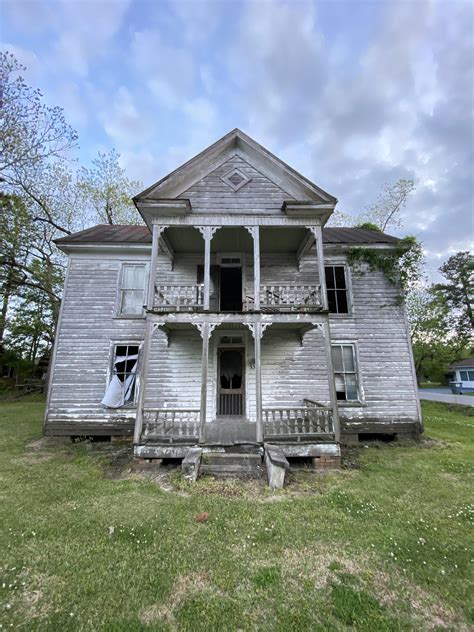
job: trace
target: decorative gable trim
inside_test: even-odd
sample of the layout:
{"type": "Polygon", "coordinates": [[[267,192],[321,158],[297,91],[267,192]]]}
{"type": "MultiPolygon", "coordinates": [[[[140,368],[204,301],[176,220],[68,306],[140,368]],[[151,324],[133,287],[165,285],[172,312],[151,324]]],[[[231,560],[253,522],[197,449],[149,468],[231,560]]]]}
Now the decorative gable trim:
{"type": "Polygon", "coordinates": [[[321,203],[325,202],[335,206],[337,199],[318,187],[240,130],[236,129],[231,132],[134,198],[136,205],[145,199],[175,198],[182,194],[197,182],[221,165],[233,155],[238,154],[245,160],[295,199],[315,201],[321,203]]]}
{"type": "Polygon", "coordinates": [[[235,192],[237,191],[249,183],[253,179],[248,177],[237,168],[233,168],[233,169],[220,178],[221,180],[231,188],[235,192]]]}

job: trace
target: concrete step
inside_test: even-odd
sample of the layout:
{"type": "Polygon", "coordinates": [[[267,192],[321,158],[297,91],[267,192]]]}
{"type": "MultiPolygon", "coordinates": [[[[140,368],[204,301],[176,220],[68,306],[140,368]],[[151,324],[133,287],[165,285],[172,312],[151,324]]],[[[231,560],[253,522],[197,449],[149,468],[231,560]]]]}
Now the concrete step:
{"type": "Polygon", "coordinates": [[[204,452],[202,455],[202,465],[217,465],[221,466],[225,465],[230,466],[239,465],[249,467],[261,465],[262,459],[260,454],[244,453],[214,452],[204,452]]]}

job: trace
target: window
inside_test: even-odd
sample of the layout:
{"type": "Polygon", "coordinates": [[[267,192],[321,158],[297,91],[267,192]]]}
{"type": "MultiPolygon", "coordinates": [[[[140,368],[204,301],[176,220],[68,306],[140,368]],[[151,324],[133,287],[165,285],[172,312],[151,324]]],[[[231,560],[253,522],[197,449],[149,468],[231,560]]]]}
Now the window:
{"type": "Polygon", "coordinates": [[[330,313],[341,313],[348,314],[348,308],[347,288],[345,270],[343,265],[325,266],[326,285],[327,289],[328,305],[330,313]]]}
{"type": "Polygon", "coordinates": [[[474,381],[474,371],[460,371],[460,375],[461,381],[474,381]]]}
{"type": "Polygon", "coordinates": [[[139,349],[139,345],[135,344],[116,344],[114,348],[112,367],[112,376],[101,404],[108,407],[117,408],[126,405],[132,405],[135,403],[136,387],[136,374],[138,366],[139,349]]]}
{"type": "Polygon", "coordinates": [[[119,315],[142,315],[144,302],[145,277],[146,267],[144,264],[123,264],[121,275],[120,298],[119,315]]]}
{"type": "Polygon", "coordinates": [[[333,366],[335,377],[336,395],[338,400],[347,401],[357,401],[359,398],[359,393],[354,345],[350,344],[334,344],[332,347],[332,354],[333,366]]]}

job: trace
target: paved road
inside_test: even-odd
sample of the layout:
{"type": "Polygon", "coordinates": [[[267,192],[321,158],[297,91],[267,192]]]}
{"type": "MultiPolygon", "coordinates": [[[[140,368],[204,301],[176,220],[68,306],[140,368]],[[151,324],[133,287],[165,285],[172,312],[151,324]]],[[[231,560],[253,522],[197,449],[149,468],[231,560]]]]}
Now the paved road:
{"type": "Polygon", "coordinates": [[[426,389],[419,389],[419,398],[423,400],[437,401],[439,402],[452,403],[470,406],[474,406],[474,396],[460,395],[452,394],[450,388],[436,387],[438,388],[426,389]]]}

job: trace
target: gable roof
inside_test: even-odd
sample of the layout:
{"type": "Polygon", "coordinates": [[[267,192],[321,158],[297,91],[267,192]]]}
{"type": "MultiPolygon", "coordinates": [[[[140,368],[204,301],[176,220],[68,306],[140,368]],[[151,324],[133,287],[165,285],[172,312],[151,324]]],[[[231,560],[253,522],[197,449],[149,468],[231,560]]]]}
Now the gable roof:
{"type": "MultiPolygon", "coordinates": [[[[152,240],[151,232],[147,226],[139,225],[115,225],[101,224],[55,240],[55,243],[59,246],[86,244],[151,244],[152,240]]],[[[396,244],[399,240],[395,237],[376,231],[358,228],[350,228],[330,227],[323,229],[323,243],[328,244],[396,244]]]]}
{"type": "Polygon", "coordinates": [[[239,129],[236,128],[188,161],[154,184],[133,198],[140,211],[140,205],[147,201],[163,199],[173,199],[182,194],[196,182],[234,155],[240,155],[256,166],[263,174],[292,195],[295,199],[327,203],[333,205],[337,204],[337,199],[316,185],[304,176],[295,170],[239,129]]]}

